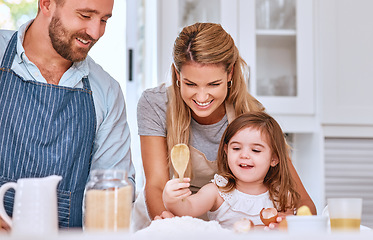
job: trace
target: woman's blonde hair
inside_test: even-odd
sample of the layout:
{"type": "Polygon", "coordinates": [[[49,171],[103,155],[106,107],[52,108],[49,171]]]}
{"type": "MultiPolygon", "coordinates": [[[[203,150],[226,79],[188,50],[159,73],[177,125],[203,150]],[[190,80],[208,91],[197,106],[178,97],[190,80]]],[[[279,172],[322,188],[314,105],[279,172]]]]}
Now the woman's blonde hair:
{"type": "Polygon", "coordinates": [[[263,182],[269,190],[269,194],[272,201],[279,211],[285,211],[289,209],[297,208],[300,200],[300,195],[296,190],[296,185],[289,170],[288,164],[291,160],[290,155],[290,149],[287,143],[281,128],[274,118],[264,112],[249,112],[241,115],[229,124],[223,135],[219,146],[217,162],[218,166],[218,174],[224,177],[228,180],[228,184],[221,189],[227,192],[233,190],[236,186],[236,179],[229,167],[227,155],[225,149],[232,137],[239,131],[248,127],[256,129],[261,132],[261,134],[267,141],[272,153],[272,158],[276,158],[279,161],[277,165],[273,167],[271,166],[266,175],[263,182]]]}
{"type": "MultiPolygon", "coordinates": [[[[251,111],[264,111],[263,106],[254,97],[249,94],[246,84],[248,75],[247,66],[245,62],[241,57],[232,37],[224,30],[220,24],[210,23],[196,23],[192,25],[184,27],[175,41],[173,51],[173,63],[171,67],[172,77],[172,85],[168,90],[168,94],[169,102],[167,108],[167,141],[168,151],[170,152],[173,146],[179,143],[184,143],[188,145],[190,128],[191,114],[190,108],[186,105],[181,96],[180,89],[177,85],[177,73],[179,74],[184,65],[190,63],[196,63],[202,65],[216,65],[223,66],[229,75],[233,70],[231,83],[225,101],[234,106],[236,116],[243,113],[251,111]]],[[[192,177],[191,172],[191,166],[189,165],[186,175],[192,177]]]]}

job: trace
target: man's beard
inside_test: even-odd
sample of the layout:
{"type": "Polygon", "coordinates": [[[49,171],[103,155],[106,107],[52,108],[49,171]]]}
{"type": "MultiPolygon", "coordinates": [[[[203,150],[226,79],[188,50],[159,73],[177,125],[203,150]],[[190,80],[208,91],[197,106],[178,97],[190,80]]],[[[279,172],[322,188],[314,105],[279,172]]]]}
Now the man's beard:
{"type": "Polygon", "coordinates": [[[72,33],[63,26],[60,20],[59,16],[53,16],[50,24],[49,25],[49,34],[53,47],[57,53],[67,60],[74,62],[78,62],[84,60],[87,56],[88,53],[91,48],[97,41],[93,39],[88,34],[80,32],[72,33]],[[73,49],[75,39],[78,38],[91,41],[89,48],[77,48],[73,49]]]}

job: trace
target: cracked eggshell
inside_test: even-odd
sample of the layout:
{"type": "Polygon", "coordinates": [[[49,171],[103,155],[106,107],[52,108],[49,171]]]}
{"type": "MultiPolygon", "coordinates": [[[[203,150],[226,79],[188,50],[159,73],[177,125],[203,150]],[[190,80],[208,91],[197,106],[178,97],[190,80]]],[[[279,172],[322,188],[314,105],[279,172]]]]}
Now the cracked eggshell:
{"type": "Polygon", "coordinates": [[[263,223],[267,226],[274,221],[275,223],[278,216],[278,211],[274,208],[263,208],[260,213],[260,218],[263,223]]]}

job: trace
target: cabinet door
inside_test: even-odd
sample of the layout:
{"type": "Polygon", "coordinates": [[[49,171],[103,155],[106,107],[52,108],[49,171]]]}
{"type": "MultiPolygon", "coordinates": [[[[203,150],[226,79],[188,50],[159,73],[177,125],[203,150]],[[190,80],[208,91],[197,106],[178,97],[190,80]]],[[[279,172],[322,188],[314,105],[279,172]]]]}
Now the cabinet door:
{"type": "Polygon", "coordinates": [[[196,0],[159,0],[159,13],[158,17],[160,25],[158,31],[159,50],[158,54],[159,58],[158,74],[160,83],[165,81],[165,76],[169,74],[170,68],[172,61],[172,49],[177,36],[184,26],[190,25],[196,22],[211,22],[220,23],[227,32],[237,41],[237,8],[238,10],[237,0],[202,0],[204,1],[196,0]]]}
{"type": "Polygon", "coordinates": [[[318,73],[323,92],[322,117],[323,123],[327,125],[338,125],[363,126],[362,135],[367,135],[372,136],[373,132],[373,83],[372,79],[373,73],[373,49],[372,45],[373,39],[373,16],[371,12],[373,8],[373,1],[367,0],[358,0],[354,1],[342,0],[335,0],[323,1],[319,0],[317,8],[317,40],[318,46],[317,65],[318,73]],[[369,125],[370,130],[366,129],[369,125]]]}
{"type": "Polygon", "coordinates": [[[313,5],[311,0],[239,0],[239,46],[242,56],[247,62],[250,68],[250,92],[261,101],[271,114],[314,114],[314,98],[313,51],[313,38],[312,25],[313,5]]]}

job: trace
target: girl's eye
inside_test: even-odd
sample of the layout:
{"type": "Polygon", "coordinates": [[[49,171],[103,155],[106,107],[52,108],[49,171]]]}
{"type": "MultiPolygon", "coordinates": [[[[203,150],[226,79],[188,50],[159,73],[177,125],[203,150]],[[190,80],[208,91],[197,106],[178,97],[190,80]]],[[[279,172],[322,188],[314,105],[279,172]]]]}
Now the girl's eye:
{"type": "Polygon", "coordinates": [[[231,148],[235,151],[237,151],[241,149],[238,147],[235,147],[231,148]]]}
{"type": "Polygon", "coordinates": [[[258,153],[262,151],[255,149],[254,149],[251,151],[258,153]]]}

